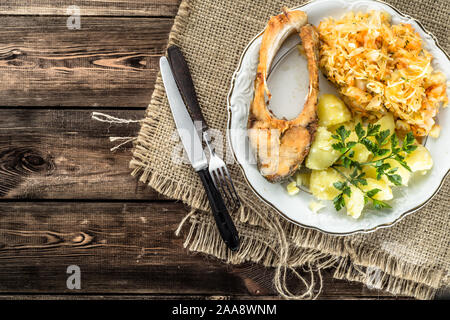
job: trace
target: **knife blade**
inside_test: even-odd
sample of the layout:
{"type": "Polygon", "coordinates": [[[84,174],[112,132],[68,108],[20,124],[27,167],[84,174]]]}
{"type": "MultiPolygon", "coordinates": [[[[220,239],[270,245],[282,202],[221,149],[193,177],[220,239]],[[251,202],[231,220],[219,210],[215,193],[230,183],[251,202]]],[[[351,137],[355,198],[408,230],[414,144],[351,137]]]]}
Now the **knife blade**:
{"type": "Polygon", "coordinates": [[[182,97],[179,91],[175,80],[172,74],[169,63],[166,57],[162,57],[160,60],[160,68],[163,81],[171,110],[180,138],[189,159],[195,171],[199,171],[207,167],[208,163],[205,155],[200,137],[196,134],[197,130],[194,125],[190,116],[186,108],[182,97]]]}
{"type": "Polygon", "coordinates": [[[161,57],[160,62],[160,69],[171,111],[182,143],[193,168],[199,175],[205,190],[214,217],[220,234],[226,245],[233,251],[238,250],[240,241],[234,224],[229,214],[221,195],[215,186],[208,170],[208,162],[204,153],[202,143],[192,120],[188,112],[185,104],[178,88],[169,63],[166,57],[161,57]]]}

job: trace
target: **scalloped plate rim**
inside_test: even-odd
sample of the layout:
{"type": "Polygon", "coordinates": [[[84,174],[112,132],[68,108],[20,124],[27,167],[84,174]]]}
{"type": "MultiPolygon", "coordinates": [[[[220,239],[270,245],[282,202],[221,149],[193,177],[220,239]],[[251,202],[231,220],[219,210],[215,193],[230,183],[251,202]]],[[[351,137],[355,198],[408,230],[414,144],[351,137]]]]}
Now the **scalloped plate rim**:
{"type": "MultiPolygon", "coordinates": [[[[388,228],[393,226],[407,216],[423,208],[427,203],[433,199],[436,194],[440,191],[446,178],[450,172],[450,167],[443,176],[438,187],[435,190],[431,196],[422,203],[402,213],[395,219],[389,223],[381,224],[369,229],[360,229],[348,232],[332,232],[324,230],[315,226],[304,224],[289,217],[268,200],[258,193],[250,182],[243,166],[238,159],[235,153],[232,142],[230,130],[232,118],[231,99],[234,91],[236,79],[241,70],[244,58],[248,50],[258,38],[262,36],[264,29],[255,36],[254,36],[244,49],[239,60],[238,66],[232,76],[230,89],[227,96],[227,137],[233,157],[240,169],[246,182],[255,195],[262,201],[281,215],[285,219],[294,224],[305,228],[315,230],[327,234],[339,236],[346,236],[350,235],[370,233],[380,229],[388,228]]],[[[436,46],[447,58],[450,62],[450,58],[446,51],[441,47],[436,37],[430,32],[417,20],[406,14],[405,14],[392,5],[380,0],[352,0],[351,2],[374,2],[388,7],[395,11],[400,17],[415,22],[422,30],[425,34],[431,37],[434,46],[436,46]]],[[[305,6],[320,2],[335,1],[333,0],[313,0],[292,8],[292,10],[297,10],[305,6]]]]}

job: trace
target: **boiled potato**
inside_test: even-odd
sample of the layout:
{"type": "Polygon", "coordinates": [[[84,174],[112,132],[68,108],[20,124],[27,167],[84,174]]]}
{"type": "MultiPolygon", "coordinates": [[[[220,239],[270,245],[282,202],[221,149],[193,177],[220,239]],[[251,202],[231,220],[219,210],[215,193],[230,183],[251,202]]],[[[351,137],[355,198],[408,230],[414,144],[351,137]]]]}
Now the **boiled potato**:
{"type": "Polygon", "coordinates": [[[351,121],[346,121],[348,122],[341,123],[336,125],[330,126],[327,128],[330,132],[334,133],[339,127],[344,126],[346,130],[353,131],[355,130],[355,123],[357,122],[351,121]]]}
{"type": "Polygon", "coordinates": [[[298,194],[300,191],[301,190],[297,187],[296,182],[293,182],[289,183],[286,187],[288,194],[292,196],[298,194]]]}
{"type": "Polygon", "coordinates": [[[362,127],[366,127],[366,125],[364,125],[364,120],[362,115],[360,114],[355,114],[353,118],[354,126],[355,128],[356,124],[360,123],[364,126],[362,127]]]}
{"type": "MultiPolygon", "coordinates": [[[[358,143],[353,149],[355,153],[354,157],[352,159],[359,162],[366,162],[372,154],[363,144],[358,143]]],[[[354,132],[355,124],[352,122],[347,122],[343,124],[341,124],[333,127],[328,131],[335,132],[340,126],[344,125],[345,129],[351,131],[351,132],[350,136],[346,139],[346,142],[354,141],[358,141],[358,137],[355,131],[354,132]]]]}
{"type": "Polygon", "coordinates": [[[438,124],[434,124],[429,134],[430,137],[431,135],[431,137],[436,139],[440,136],[441,128],[438,124]]]}
{"type": "Polygon", "coordinates": [[[351,194],[349,198],[347,195],[344,195],[344,199],[346,204],[347,212],[347,214],[356,219],[360,217],[365,205],[364,195],[361,190],[356,187],[350,184],[351,194]]]}
{"type": "Polygon", "coordinates": [[[395,132],[396,125],[395,124],[394,118],[392,114],[388,112],[388,113],[378,120],[375,124],[376,125],[380,125],[380,132],[382,131],[389,130],[391,135],[395,132]]]}
{"type": "Polygon", "coordinates": [[[341,193],[340,191],[334,187],[333,183],[340,181],[344,181],[341,175],[332,168],[329,168],[325,170],[313,170],[311,174],[310,181],[310,191],[317,199],[322,200],[332,200],[341,193]]]}
{"type": "Polygon", "coordinates": [[[361,188],[364,192],[367,192],[374,189],[380,189],[380,190],[377,194],[373,196],[374,199],[382,201],[389,200],[391,200],[393,197],[392,191],[388,184],[382,179],[378,180],[371,178],[367,178],[366,181],[367,181],[367,185],[362,185],[361,188]]]}
{"type": "MultiPolygon", "coordinates": [[[[389,163],[391,165],[391,169],[398,168],[396,172],[394,173],[400,175],[402,179],[402,185],[404,186],[408,186],[409,181],[412,175],[410,171],[409,171],[397,162],[397,161],[393,159],[392,159],[385,160],[385,163],[389,163]]],[[[365,178],[369,178],[376,179],[377,176],[375,167],[368,165],[363,167],[362,171],[365,173],[365,178]]],[[[384,175],[383,175],[380,180],[382,180],[389,186],[394,186],[394,184],[384,175]]]]}
{"type": "MultiPolygon", "coordinates": [[[[385,160],[385,163],[389,163],[391,165],[391,169],[398,168],[396,172],[394,173],[400,175],[402,179],[402,185],[404,186],[408,186],[408,183],[412,175],[410,171],[409,171],[396,161],[397,160],[391,159],[387,159],[389,160],[385,160]]],[[[386,178],[388,185],[394,185],[393,183],[389,181],[386,177],[382,177],[385,178],[386,178]]]]}
{"type": "MultiPolygon", "coordinates": [[[[364,178],[367,179],[367,178],[371,178],[376,180],[377,175],[376,172],[376,168],[372,166],[366,165],[368,166],[363,166],[363,168],[362,170],[365,174],[364,178]]],[[[383,175],[381,178],[385,183],[389,185],[390,182],[389,181],[387,177],[383,175]]]]}
{"type": "Polygon", "coordinates": [[[364,178],[371,178],[376,179],[376,168],[372,166],[368,165],[365,165],[364,167],[363,165],[362,172],[366,173],[364,178]]]}
{"type": "MultiPolygon", "coordinates": [[[[354,155],[352,159],[361,163],[366,162],[372,154],[363,144],[359,143],[353,147],[354,155]]],[[[354,141],[358,141],[358,139],[357,135],[355,131],[352,131],[347,141],[345,142],[354,141]]]]}
{"type": "Polygon", "coordinates": [[[309,188],[310,182],[310,177],[311,173],[303,172],[296,172],[294,175],[294,181],[296,182],[297,186],[304,186],[308,188],[309,188]]]}
{"type": "Polygon", "coordinates": [[[433,160],[430,153],[429,152],[425,147],[419,144],[418,146],[417,144],[417,149],[408,155],[406,156],[405,160],[413,172],[421,171],[422,172],[430,170],[433,166],[433,160]]]}
{"type": "Polygon", "coordinates": [[[334,95],[330,94],[324,94],[319,98],[318,105],[318,109],[319,125],[322,126],[328,127],[346,122],[352,120],[352,114],[346,106],[343,101],[334,95]]]}
{"type": "Polygon", "coordinates": [[[306,167],[310,169],[318,170],[322,170],[327,168],[331,166],[338,158],[340,156],[340,152],[333,149],[332,144],[336,143],[336,140],[331,137],[332,133],[328,131],[325,127],[318,127],[315,138],[312,144],[310,151],[306,160],[306,167]]]}
{"type": "MultiPolygon", "coordinates": [[[[386,155],[380,156],[373,156],[371,160],[371,161],[375,161],[386,158],[387,156],[391,154],[390,150],[386,155]]],[[[382,146],[382,149],[385,149],[392,150],[392,144],[390,139],[388,139],[388,142],[382,146]]],[[[375,141],[374,137],[373,139],[372,137],[371,140],[375,141]]]]}
{"type": "MultiPolygon", "coordinates": [[[[351,131],[351,135],[347,138],[346,142],[354,141],[358,141],[358,137],[355,131],[354,132],[356,124],[356,123],[361,122],[359,118],[358,122],[350,121],[346,122],[342,124],[336,125],[329,128],[329,131],[334,132],[341,126],[344,126],[346,130],[347,130],[351,131]]],[[[363,144],[358,143],[353,149],[355,153],[354,157],[352,159],[359,162],[366,162],[372,154],[367,149],[363,144]]]]}
{"type": "MultiPolygon", "coordinates": [[[[383,149],[391,149],[391,142],[390,137],[394,132],[395,134],[395,129],[396,127],[393,115],[390,113],[388,113],[385,115],[376,122],[373,124],[378,125],[380,125],[380,132],[387,130],[391,131],[390,132],[390,136],[386,139],[386,143],[383,145],[383,149]]],[[[386,157],[384,156],[378,156],[373,158],[374,161],[386,157]]],[[[373,142],[375,143],[376,141],[377,140],[373,137],[368,138],[373,142]]]]}

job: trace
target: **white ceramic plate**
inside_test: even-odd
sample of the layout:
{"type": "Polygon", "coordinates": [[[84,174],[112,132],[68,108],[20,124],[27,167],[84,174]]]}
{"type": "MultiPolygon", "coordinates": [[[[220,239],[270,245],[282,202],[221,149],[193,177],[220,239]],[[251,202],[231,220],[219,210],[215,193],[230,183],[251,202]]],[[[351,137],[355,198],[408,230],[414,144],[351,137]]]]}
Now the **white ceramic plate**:
{"type": "MultiPolygon", "coordinates": [[[[437,119],[442,128],[440,139],[428,139],[426,145],[430,151],[434,161],[434,167],[426,176],[415,177],[408,188],[394,188],[395,199],[391,202],[393,209],[378,211],[366,208],[362,217],[356,220],[346,215],[344,210],[336,212],[331,202],[317,214],[310,211],[308,204],[314,198],[308,192],[302,192],[296,196],[289,196],[286,191],[284,185],[270,183],[262,177],[257,168],[253,156],[249,150],[246,132],[248,112],[254,93],[254,82],[259,56],[262,32],[249,43],[244,51],[238,68],[233,77],[228,100],[228,138],[236,160],[239,164],[250,187],[260,198],[275,209],[288,220],[296,224],[331,234],[346,235],[356,233],[373,231],[379,228],[391,226],[405,216],[421,208],[437,193],[449,171],[450,165],[450,129],[450,113],[448,109],[441,109],[437,119]]],[[[275,59],[268,82],[272,94],[271,109],[278,116],[295,117],[301,110],[308,84],[308,74],[305,60],[293,48],[299,40],[297,36],[287,40],[275,59]]],[[[330,16],[338,18],[348,11],[363,11],[378,10],[388,12],[392,17],[392,23],[397,24],[402,22],[411,24],[424,40],[424,45],[434,56],[433,67],[445,73],[448,80],[450,80],[450,58],[439,46],[435,38],[421,26],[419,22],[401,13],[391,6],[378,1],[317,0],[294,9],[305,11],[308,15],[309,22],[317,26],[322,19],[330,16]]],[[[320,81],[320,93],[338,93],[322,75],[320,81]]],[[[446,92],[450,96],[449,87],[446,92]]]]}

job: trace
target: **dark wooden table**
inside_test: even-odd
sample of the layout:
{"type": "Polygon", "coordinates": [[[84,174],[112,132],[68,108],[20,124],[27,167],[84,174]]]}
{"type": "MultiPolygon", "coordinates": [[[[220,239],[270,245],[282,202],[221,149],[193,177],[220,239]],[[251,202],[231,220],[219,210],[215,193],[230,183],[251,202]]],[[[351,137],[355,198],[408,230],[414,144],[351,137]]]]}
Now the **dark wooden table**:
{"type": "MultiPolygon", "coordinates": [[[[139,124],[113,125],[91,121],[91,113],[96,111],[127,119],[141,119],[150,100],[158,67],[158,59],[163,52],[180,0],[53,1],[11,1],[0,1],[0,298],[43,298],[77,297],[168,298],[172,297],[199,298],[277,298],[271,285],[272,271],[253,265],[230,267],[212,258],[188,253],[182,246],[182,238],[174,237],[174,231],[187,210],[183,204],[166,199],[131,177],[128,168],[131,152],[130,144],[112,153],[109,136],[136,136],[139,124]],[[78,265],[81,270],[81,290],[69,290],[66,285],[68,265],[78,265]],[[67,8],[78,1],[81,9],[81,28],[70,30],[67,26],[67,8]]],[[[357,283],[333,280],[330,271],[325,273],[322,299],[384,299],[399,298],[377,290],[371,290],[357,283]]]]}

